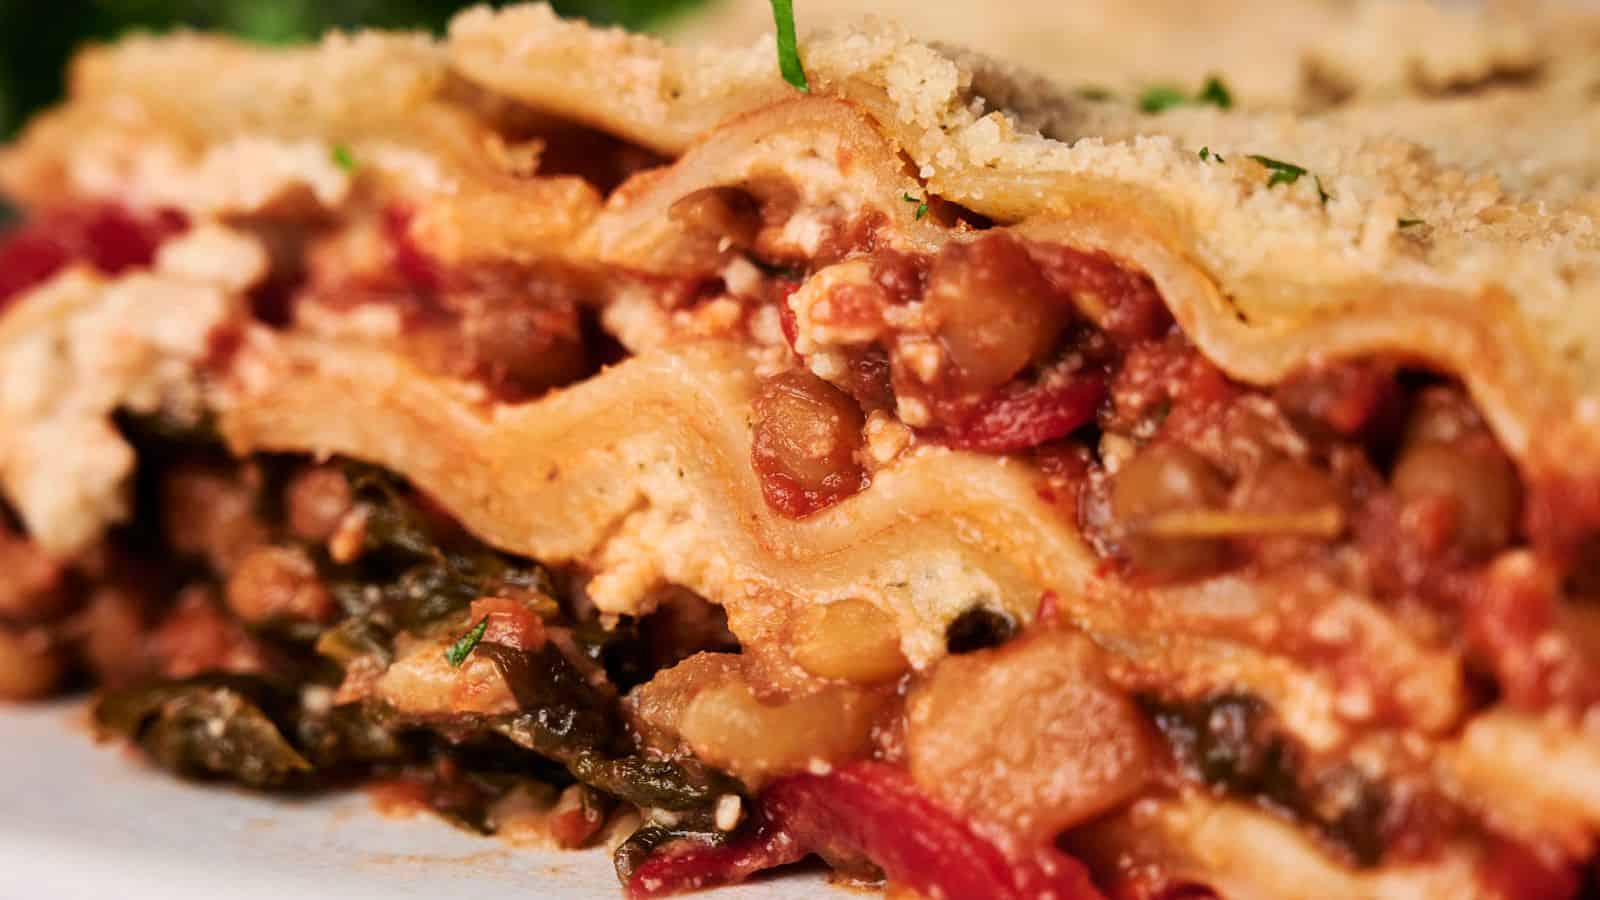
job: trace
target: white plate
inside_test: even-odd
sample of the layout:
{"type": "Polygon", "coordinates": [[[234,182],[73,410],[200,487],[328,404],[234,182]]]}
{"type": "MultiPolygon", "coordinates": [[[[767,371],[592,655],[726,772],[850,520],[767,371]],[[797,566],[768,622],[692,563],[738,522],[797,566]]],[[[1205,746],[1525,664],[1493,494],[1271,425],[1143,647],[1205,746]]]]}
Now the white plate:
{"type": "MultiPolygon", "coordinates": [[[[426,815],[398,818],[379,816],[359,791],[311,800],[283,800],[222,787],[185,783],[155,770],[114,745],[97,745],[92,739],[81,702],[22,708],[0,707],[0,897],[17,900],[289,900],[326,897],[383,900],[568,900],[622,897],[605,852],[563,852],[516,847],[464,833],[426,815]]],[[[711,900],[794,900],[823,896],[862,897],[827,885],[817,875],[795,875],[699,895],[711,900]]]]}

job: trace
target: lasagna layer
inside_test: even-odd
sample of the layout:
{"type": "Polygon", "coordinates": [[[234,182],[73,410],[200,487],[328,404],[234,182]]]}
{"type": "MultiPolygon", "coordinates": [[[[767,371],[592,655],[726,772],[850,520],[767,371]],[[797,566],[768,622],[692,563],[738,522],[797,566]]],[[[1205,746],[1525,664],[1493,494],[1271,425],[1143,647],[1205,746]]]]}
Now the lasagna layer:
{"type": "MultiPolygon", "coordinates": [[[[80,670],[109,686],[99,717],[174,769],[265,786],[321,785],[359,774],[484,831],[529,818],[563,844],[593,843],[617,820],[619,874],[635,897],[708,886],[816,853],[840,871],[934,896],[1175,896],[1201,887],[1229,897],[1574,896],[1600,830],[1600,618],[1600,384],[1593,231],[1581,166],[1505,185],[1437,150],[1324,118],[1198,110],[1165,119],[1109,110],[883,28],[817,37],[802,47],[813,91],[801,96],[777,79],[769,51],[679,50],[522,8],[464,13],[445,42],[372,34],[270,52],[197,36],[131,40],[81,57],[70,98],[0,157],[0,178],[29,218],[0,248],[0,482],[6,495],[3,548],[25,575],[0,598],[0,689],[38,696],[80,670]]],[[[1573,100],[1534,82],[1527,102],[1573,100]]]]}

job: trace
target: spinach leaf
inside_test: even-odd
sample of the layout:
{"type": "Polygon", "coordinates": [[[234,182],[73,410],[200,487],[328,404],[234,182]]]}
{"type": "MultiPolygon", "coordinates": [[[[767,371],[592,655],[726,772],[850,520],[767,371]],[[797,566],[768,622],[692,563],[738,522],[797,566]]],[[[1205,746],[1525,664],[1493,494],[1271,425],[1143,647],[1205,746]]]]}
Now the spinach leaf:
{"type": "Polygon", "coordinates": [[[513,742],[562,763],[576,780],[642,807],[684,811],[709,809],[721,795],[741,792],[739,784],[730,777],[693,760],[674,761],[647,759],[635,754],[625,730],[616,697],[595,687],[549,642],[537,650],[520,650],[496,643],[480,643],[477,651],[495,661],[523,712],[497,720],[491,727],[513,742]]]}
{"type": "Polygon", "coordinates": [[[311,772],[314,766],[292,746],[262,706],[280,704],[284,699],[265,682],[237,676],[205,676],[191,680],[154,682],[109,693],[98,701],[93,716],[101,727],[136,741],[162,766],[179,773],[199,777],[227,777],[253,787],[281,787],[311,772]]]}

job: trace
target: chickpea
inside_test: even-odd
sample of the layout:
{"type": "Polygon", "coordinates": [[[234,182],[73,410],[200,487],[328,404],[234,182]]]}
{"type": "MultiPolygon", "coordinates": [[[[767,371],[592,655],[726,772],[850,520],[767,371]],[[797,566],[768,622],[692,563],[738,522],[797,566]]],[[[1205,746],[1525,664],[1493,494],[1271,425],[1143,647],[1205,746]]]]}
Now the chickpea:
{"type": "Polygon", "coordinates": [[[1244,476],[1240,494],[1240,507],[1251,512],[1288,513],[1304,512],[1324,508],[1342,506],[1339,489],[1327,472],[1307,462],[1285,457],[1271,460],[1258,470],[1244,476]]]}
{"type": "Polygon", "coordinates": [[[1486,556],[1508,545],[1513,538],[1520,510],[1520,484],[1514,467],[1499,452],[1475,452],[1462,444],[1425,441],[1410,446],[1404,451],[1392,477],[1393,488],[1402,500],[1409,503],[1430,499],[1441,499],[1450,503],[1454,513],[1452,536],[1454,543],[1469,554],[1486,556]]]}
{"type": "Polygon", "coordinates": [[[807,607],[797,619],[794,658],[806,671],[815,676],[865,685],[892,680],[904,672],[908,664],[900,649],[899,634],[891,617],[866,600],[848,599],[824,605],[807,607]]]}
{"type": "Polygon", "coordinates": [[[72,596],[62,585],[63,568],[24,536],[14,533],[0,523],[0,574],[0,618],[15,621],[40,622],[59,617],[69,606],[72,596]]]}
{"type": "Polygon", "coordinates": [[[246,553],[269,540],[268,528],[256,515],[256,492],[245,473],[194,466],[182,466],[167,474],[162,485],[162,520],[168,543],[181,553],[204,556],[215,572],[224,574],[230,571],[246,553]]]}
{"type": "Polygon", "coordinates": [[[1482,421],[1469,400],[1460,389],[1448,387],[1433,387],[1418,392],[1414,407],[1406,424],[1405,443],[1411,445],[1426,443],[1449,443],[1483,431],[1482,421]]]}
{"type": "Polygon", "coordinates": [[[747,657],[738,654],[702,652],[656,674],[652,679],[629,692],[624,702],[630,726],[646,748],[671,754],[679,749],[681,724],[688,707],[701,692],[716,685],[740,679],[747,657]]]}
{"type": "Polygon", "coordinates": [[[245,622],[259,623],[276,620],[319,622],[328,620],[334,612],[333,599],[318,576],[314,564],[304,551],[293,547],[266,546],[255,549],[243,558],[227,581],[225,597],[228,607],[245,622]]]}
{"type": "Polygon", "coordinates": [[[65,675],[66,667],[60,653],[49,645],[42,632],[18,630],[0,626],[0,701],[17,701],[37,699],[49,695],[57,686],[65,675]]]}
{"type": "Polygon", "coordinates": [[[952,244],[937,257],[928,275],[925,297],[927,311],[938,324],[937,335],[950,360],[957,390],[982,392],[1008,382],[1030,363],[1048,354],[1069,317],[1065,305],[1055,301],[1052,288],[1019,242],[996,233],[966,245],[952,244]]]}
{"type": "Polygon", "coordinates": [[[862,470],[856,459],[862,440],[863,415],[855,401],[839,389],[804,371],[791,371],[766,380],[754,402],[752,458],[769,501],[787,514],[801,516],[859,489],[862,470]]]}
{"type": "Polygon", "coordinates": [[[142,641],[146,626],[146,608],[142,598],[120,586],[103,586],[94,591],[76,621],[80,630],[79,649],[85,664],[98,682],[115,685],[128,682],[144,672],[148,665],[142,641]]]}
{"type": "Polygon", "coordinates": [[[509,291],[492,291],[469,303],[459,329],[465,352],[474,363],[474,374],[486,379],[508,399],[519,400],[581,378],[587,370],[587,355],[575,306],[568,298],[529,296],[509,291]]]}
{"type": "Polygon", "coordinates": [[[1163,513],[1223,507],[1229,490],[1221,473],[1200,455],[1174,442],[1147,446],[1127,461],[1114,477],[1111,506],[1114,517],[1123,526],[1123,548],[1136,567],[1169,575],[1190,574],[1218,566],[1226,551],[1226,542],[1218,538],[1160,537],[1139,534],[1141,521],[1163,513]]]}
{"type": "Polygon", "coordinates": [[[733,246],[746,247],[753,245],[762,225],[762,214],[758,202],[748,193],[738,188],[720,186],[704,188],[691,192],[673,203],[667,212],[670,218],[687,229],[718,239],[726,238],[733,246]]]}
{"type": "Polygon", "coordinates": [[[317,466],[306,468],[295,474],[286,487],[285,494],[286,519],[290,532],[296,537],[309,542],[323,542],[333,534],[353,502],[351,489],[345,476],[332,466],[317,466]]]}
{"type": "Polygon", "coordinates": [[[835,761],[865,756],[871,749],[873,723],[888,700],[882,692],[871,693],[849,688],[837,688],[775,704],[762,703],[742,681],[731,681],[703,689],[685,708],[680,723],[681,736],[699,758],[730,772],[754,789],[773,776],[804,769],[812,760],[835,761]]]}

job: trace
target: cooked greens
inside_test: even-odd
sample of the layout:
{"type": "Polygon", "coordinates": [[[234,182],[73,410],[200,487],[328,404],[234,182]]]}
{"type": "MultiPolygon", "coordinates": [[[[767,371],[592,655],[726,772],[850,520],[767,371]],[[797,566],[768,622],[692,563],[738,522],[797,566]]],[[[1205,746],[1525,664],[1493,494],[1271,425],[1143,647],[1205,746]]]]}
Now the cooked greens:
{"type": "Polygon", "coordinates": [[[252,787],[280,787],[312,772],[314,767],[289,740],[265,709],[286,710],[293,702],[286,692],[261,679],[221,675],[174,681],[157,681],[104,694],[94,708],[94,719],[100,727],[139,743],[161,766],[190,776],[230,778],[252,787]]]}
{"type": "MultiPolygon", "coordinates": [[[[324,546],[306,547],[341,614],[330,623],[301,622],[310,632],[252,627],[250,637],[268,649],[262,672],[149,680],[103,694],[94,710],[100,728],[138,743],[156,763],[185,776],[234,781],[253,788],[305,790],[344,782],[352,775],[377,776],[405,786],[402,792],[458,826],[485,833],[497,830],[496,804],[513,793],[551,808],[564,789],[575,786],[586,817],[597,825],[619,801],[672,812],[684,829],[710,829],[719,798],[743,790],[736,780],[695,761],[646,757],[626,725],[619,693],[671,663],[639,621],[628,618],[606,629],[592,616],[575,615],[569,594],[543,566],[494,551],[473,539],[397,478],[370,466],[346,464],[351,520],[361,522],[358,551],[336,562],[324,546]],[[343,701],[342,681],[378,678],[409,636],[434,640],[450,635],[446,663],[457,668],[474,654],[491,660],[516,704],[509,713],[404,714],[370,690],[355,690],[343,701]],[[526,649],[488,640],[488,617],[468,618],[473,600],[490,596],[522,604],[558,636],[526,649]]],[[[289,462],[262,459],[263,484],[286,484],[289,462]]],[[[268,498],[257,512],[267,526],[284,512],[268,498]]]]}
{"type": "Polygon", "coordinates": [[[1369,866],[1379,863],[1386,843],[1382,830],[1389,801],[1382,785],[1348,764],[1315,773],[1309,772],[1305,752],[1277,726],[1270,708],[1255,696],[1229,693],[1171,703],[1147,695],[1139,702],[1173,750],[1178,760],[1220,793],[1249,799],[1310,824],[1335,848],[1347,854],[1356,865],[1369,866]]]}

